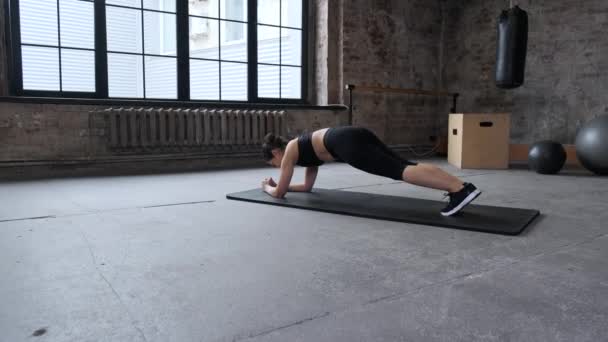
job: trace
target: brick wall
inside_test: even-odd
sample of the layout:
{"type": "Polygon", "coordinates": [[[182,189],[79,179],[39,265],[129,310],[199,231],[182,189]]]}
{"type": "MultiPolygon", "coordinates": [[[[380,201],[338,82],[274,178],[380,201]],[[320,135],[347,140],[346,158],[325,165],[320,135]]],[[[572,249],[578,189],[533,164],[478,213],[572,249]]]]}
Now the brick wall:
{"type": "Polygon", "coordinates": [[[90,124],[90,112],[98,108],[96,106],[76,105],[38,104],[0,102],[0,161],[27,160],[25,161],[46,160],[87,159],[108,154],[103,126],[96,127],[90,124]]]}
{"type": "Polygon", "coordinates": [[[574,142],[577,131],[582,124],[595,116],[608,114],[608,35],[608,2],[601,0],[572,1],[566,0],[535,1],[529,0],[516,2],[529,14],[529,39],[526,72],[526,83],[516,90],[500,90],[494,86],[494,76],[496,37],[496,22],[501,10],[505,9],[508,2],[495,0],[476,0],[464,1],[450,0],[447,4],[445,47],[445,62],[442,66],[446,87],[462,93],[460,107],[463,111],[512,111],[512,143],[530,143],[543,139],[550,139],[569,144],[574,142]]]}
{"type": "MultiPolygon", "coordinates": [[[[438,64],[441,21],[440,2],[424,0],[393,0],[375,1],[353,0],[344,2],[344,14],[343,69],[345,83],[389,86],[399,88],[414,88],[430,90],[438,89],[438,64]]],[[[392,144],[430,144],[429,136],[437,134],[438,117],[447,115],[448,109],[444,100],[411,95],[366,93],[362,94],[356,92],[354,119],[355,124],[371,128],[382,138],[392,144]]]]}

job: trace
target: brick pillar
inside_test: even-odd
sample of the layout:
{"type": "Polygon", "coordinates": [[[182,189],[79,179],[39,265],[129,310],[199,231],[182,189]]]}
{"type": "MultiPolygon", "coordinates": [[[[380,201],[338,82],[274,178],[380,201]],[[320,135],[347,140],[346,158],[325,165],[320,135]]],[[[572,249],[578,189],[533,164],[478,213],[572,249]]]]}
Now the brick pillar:
{"type": "Polygon", "coordinates": [[[310,43],[314,50],[314,68],[313,76],[314,82],[313,101],[317,104],[321,105],[332,104],[343,104],[343,69],[342,65],[343,45],[343,0],[316,0],[314,3],[314,19],[311,24],[315,26],[312,31],[314,35],[314,41],[310,43]]]}
{"type": "Polygon", "coordinates": [[[8,16],[5,10],[7,0],[0,0],[0,96],[9,96],[8,71],[8,61],[7,48],[6,29],[5,23],[8,22],[8,16]]]}
{"type": "Polygon", "coordinates": [[[337,104],[343,104],[343,98],[344,89],[343,78],[343,12],[344,0],[333,0],[328,2],[328,19],[327,23],[328,31],[327,65],[328,75],[328,92],[327,97],[328,103],[337,104]]]}
{"type": "Polygon", "coordinates": [[[312,99],[312,103],[320,105],[324,105],[328,103],[327,98],[327,38],[328,31],[327,22],[327,10],[328,0],[315,0],[313,4],[313,19],[310,24],[313,34],[309,43],[313,52],[313,71],[311,80],[313,84],[312,99]]]}

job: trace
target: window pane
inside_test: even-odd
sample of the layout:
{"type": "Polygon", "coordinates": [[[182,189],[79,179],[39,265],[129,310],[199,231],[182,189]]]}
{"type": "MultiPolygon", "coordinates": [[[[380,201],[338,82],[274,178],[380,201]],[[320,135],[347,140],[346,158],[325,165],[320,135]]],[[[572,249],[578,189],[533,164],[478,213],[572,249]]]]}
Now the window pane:
{"type": "Polygon", "coordinates": [[[233,63],[221,62],[221,100],[236,100],[247,101],[247,64],[241,63],[233,63]]]}
{"type": "Polygon", "coordinates": [[[222,21],[221,40],[222,43],[220,51],[221,51],[221,60],[240,61],[247,62],[247,41],[246,24],[232,22],[222,21]]]}
{"type": "Polygon", "coordinates": [[[108,73],[109,95],[111,97],[128,97],[139,98],[143,97],[143,63],[142,56],[108,53],[108,73]]]}
{"type": "Polygon", "coordinates": [[[144,25],[145,53],[148,54],[164,55],[169,56],[176,56],[176,15],[145,11],[144,16],[144,25]]]}
{"type": "Polygon", "coordinates": [[[275,25],[280,25],[280,0],[258,0],[258,21],[259,23],[275,25]]]}
{"type": "Polygon", "coordinates": [[[302,44],[301,37],[301,30],[281,29],[282,36],[281,39],[281,64],[286,64],[290,65],[301,66],[301,48],[302,44]]]}
{"type": "Polygon", "coordinates": [[[189,0],[189,15],[195,15],[215,18],[219,18],[219,11],[218,0],[189,0]]]}
{"type": "Polygon", "coordinates": [[[94,49],[94,4],[91,2],[85,2],[77,0],[60,0],[61,47],[70,47],[94,49]]]}
{"type": "Polygon", "coordinates": [[[242,21],[247,21],[247,0],[221,0],[220,4],[221,18],[226,19],[242,21]]]}
{"type": "MultiPolygon", "coordinates": [[[[37,44],[58,46],[57,4],[56,0],[20,0],[19,4],[20,16],[21,40],[23,44],[37,44]]],[[[1,24],[4,25],[4,20],[1,24]]]]}
{"type": "Polygon", "coordinates": [[[176,67],[178,59],[169,57],[157,57],[145,56],[145,85],[146,83],[145,94],[146,98],[177,99],[177,71],[176,67]]]}
{"type": "Polygon", "coordinates": [[[146,9],[150,9],[162,11],[175,13],[176,11],[176,0],[143,0],[143,7],[146,9]]]}
{"type": "Polygon", "coordinates": [[[62,90],[66,91],[95,92],[95,56],[93,51],[76,50],[66,49],[61,49],[61,58],[62,90]]]}
{"type": "Polygon", "coordinates": [[[274,66],[258,65],[258,97],[271,98],[279,98],[280,96],[279,92],[280,86],[280,66],[274,66]]]}
{"type": "Polygon", "coordinates": [[[218,20],[190,17],[190,31],[189,35],[190,49],[190,56],[192,57],[212,59],[219,59],[219,22],[218,20]]]}
{"type": "Polygon", "coordinates": [[[280,33],[280,29],[276,27],[273,27],[258,25],[258,62],[265,63],[280,64],[280,49],[280,41],[279,37],[280,33]]]}
{"type": "Polygon", "coordinates": [[[142,53],[141,10],[135,10],[108,6],[106,15],[107,25],[107,47],[109,51],[140,53],[142,53]]]}
{"type": "Polygon", "coordinates": [[[190,60],[190,85],[191,99],[196,100],[219,100],[219,62],[212,61],[190,60]]]}
{"type": "Polygon", "coordinates": [[[298,28],[302,27],[302,0],[282,0],[281,9],[282,11],[281,26],[286,26],[298,28]]]}
{"type": "Polygon", "coordinates": [[[57,48],[50,48],[26,46],[22,46],[23,83],[24,89],[31,90],[53,90],[60,91],[59,70],[59,57],[57,48]]]}
{"type": "Polygon", "coordinates": [[[300,99],[302,95],[301,94],[301,68],[297,67],[281,67],[281,98],[285,98],[300,99]]]}
{"type": "Polygon", "coordinates": [[[223,24],[221,32],[222,34],[222,42],[226,43],[235,42],[246,40],[247,34],[247,24],[244,24],[226,21],[221,21],[222,25],[223,24]]]}
{"type": "Polygon", "coordinates": [[[133,7],[137,8],[141,8],[141,1],[139,0],[106,0],[106,4],[111,4],[125,6],[133,7]]]}

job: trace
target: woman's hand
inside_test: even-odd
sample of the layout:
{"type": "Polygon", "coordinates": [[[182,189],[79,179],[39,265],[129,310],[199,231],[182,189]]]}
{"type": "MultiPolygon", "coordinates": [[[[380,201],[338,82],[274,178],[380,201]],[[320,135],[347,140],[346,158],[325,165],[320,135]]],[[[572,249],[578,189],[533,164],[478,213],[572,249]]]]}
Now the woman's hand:
{"type": "Polygon", "coordinates": [[[273,180],[272,176],[271,178],[266,178],[265,181],[266,181],[268,185],[275,187],[277,186],[277,183],[273,180]]]}
{"type": "Polygon", "coordinates": [[[263,191],[274,197],[274,192],[276,185],[276,184],[272,178],[268,179],[268,178],[261,182],[263,191]]]}
{"type": "Polygon", "coordinates": [[[262,186],[262,188],[265,192],[267,187],[276,187],[277,185],[275,181],[271,178],[267,178],[263,180],[261,184],[262,186]]]}

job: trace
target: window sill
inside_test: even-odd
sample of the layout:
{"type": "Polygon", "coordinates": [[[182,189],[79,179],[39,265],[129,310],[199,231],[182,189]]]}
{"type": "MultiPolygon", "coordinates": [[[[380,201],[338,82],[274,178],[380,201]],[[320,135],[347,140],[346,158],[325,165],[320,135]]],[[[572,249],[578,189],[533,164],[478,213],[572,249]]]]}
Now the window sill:
{"type": "Polygon", "coordinates": [[[0,102],[9,102],[39,104],[54,104],[77,105],[94,105],[117,106],[132,106],[193,107],[226,108],[226,107],[235,108],[268,109],[302,109],[339,111],[348,110],[347,106],[339,104],[322,106],[318,105],[314,105],[293,103],[257,103],[235,102],[217,102],[195,101],[177,101],[155,100],[137,100],[93,99],[71,98],[41,97],[15,96],[0,97],[0,102]]]}

